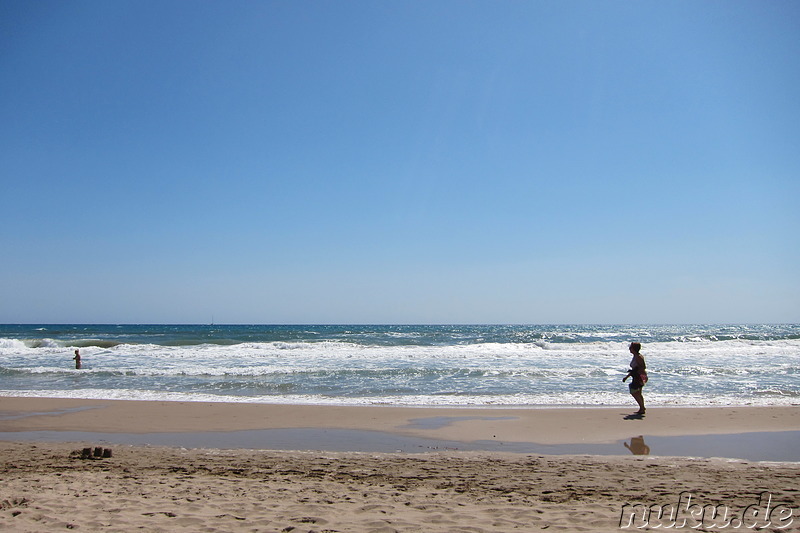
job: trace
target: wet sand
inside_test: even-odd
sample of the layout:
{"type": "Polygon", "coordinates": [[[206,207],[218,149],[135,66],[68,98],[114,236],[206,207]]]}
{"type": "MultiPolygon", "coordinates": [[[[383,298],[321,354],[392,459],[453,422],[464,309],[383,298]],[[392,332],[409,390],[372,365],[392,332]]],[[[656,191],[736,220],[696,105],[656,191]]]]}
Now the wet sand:
{"type": "Polygon", "coordinates": [[[510,442],[530,442],[548,445],[578,443],[608,443],[638,435],[659,436],[732,434],[750,432],[800,431],[800,407],[651,408],[643,418],[632,414],[636,407],[592,408],[459,408],[368,406],[335,406],[100,400],[78,400],[47,398],[0,397],[0,432],[40,431],[80,431],[102,433],[226,432],[252,430],[313,428],[386,432],[401,436],[464,442],[485,441],[510,442]]]}

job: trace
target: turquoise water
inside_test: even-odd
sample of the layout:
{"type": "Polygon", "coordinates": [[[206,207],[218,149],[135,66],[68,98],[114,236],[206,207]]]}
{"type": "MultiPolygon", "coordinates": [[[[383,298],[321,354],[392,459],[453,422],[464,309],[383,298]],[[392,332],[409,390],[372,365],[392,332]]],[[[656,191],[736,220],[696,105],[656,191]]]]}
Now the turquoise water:
{"type": "Polygon", "coordinates": [[[628,405],[632,402],[622,381],[631,357],[626,347],[633,340],[641,342],[651,375],[645,393],[650,405],[800,405],[800,325],[534,325],[444,326],[192,325],[0,325],[0,394],[22,396],[330,404],[576,406],[628,405]],[[80,349],[84,368],[76,371],[72,359],[74,349],[80,349]]]}

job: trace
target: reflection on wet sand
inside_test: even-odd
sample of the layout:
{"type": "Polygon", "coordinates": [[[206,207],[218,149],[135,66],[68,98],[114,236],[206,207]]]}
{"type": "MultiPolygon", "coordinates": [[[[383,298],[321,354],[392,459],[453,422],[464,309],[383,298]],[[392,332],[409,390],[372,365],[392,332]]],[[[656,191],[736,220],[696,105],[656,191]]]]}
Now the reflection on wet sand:
{"type": "Polygon", "coordinates": [[[623,443],[626,448],[634,455],[649,455],[650,451],[650,447],[645,443],[643,436],[639,436],[637,437],[632,437],[630,440],[630,445],[627,441],[623,443]]]}

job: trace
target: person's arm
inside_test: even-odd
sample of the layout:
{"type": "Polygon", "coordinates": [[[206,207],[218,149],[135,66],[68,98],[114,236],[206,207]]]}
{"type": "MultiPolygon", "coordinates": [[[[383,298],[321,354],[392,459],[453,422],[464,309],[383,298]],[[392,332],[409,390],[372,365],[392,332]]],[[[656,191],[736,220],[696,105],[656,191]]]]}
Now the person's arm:
{"type": "Polygon", "coordinates": [[[633,377],[639,373],[639,367],[642,366],[642,360],[639,358],[634,358],[634,360],[631,364],[633,365],[628,372],[623,381],[624,383],[629,377],[633,377]]]}

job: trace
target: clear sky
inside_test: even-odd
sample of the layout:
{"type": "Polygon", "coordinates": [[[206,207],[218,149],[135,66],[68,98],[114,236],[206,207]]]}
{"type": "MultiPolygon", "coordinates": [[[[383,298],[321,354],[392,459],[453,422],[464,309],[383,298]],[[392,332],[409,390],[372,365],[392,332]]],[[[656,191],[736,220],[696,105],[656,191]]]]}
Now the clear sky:
{"type": "Polygon", "coordinates": [[[0,8],[0,322],[7,323],[255,323],[660,323],[799,322],[800,310],[800,1],[484,1],[414,0],[348,1],[2,0],[0,8]]]}

